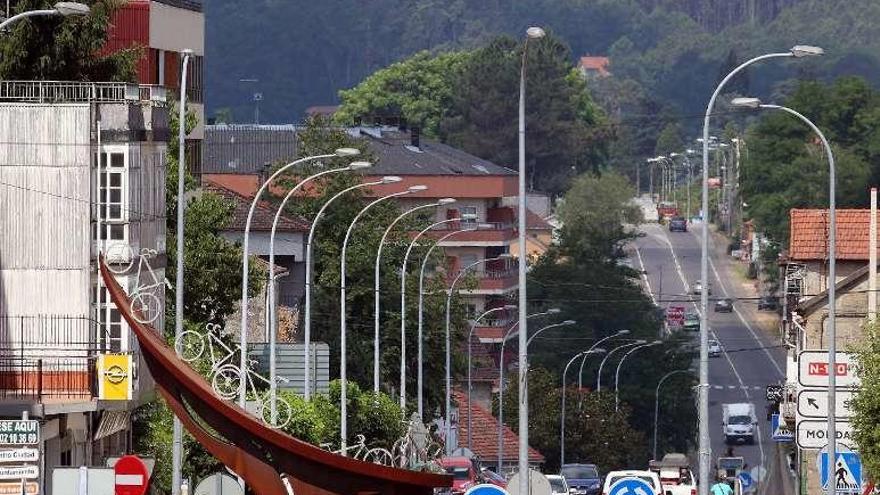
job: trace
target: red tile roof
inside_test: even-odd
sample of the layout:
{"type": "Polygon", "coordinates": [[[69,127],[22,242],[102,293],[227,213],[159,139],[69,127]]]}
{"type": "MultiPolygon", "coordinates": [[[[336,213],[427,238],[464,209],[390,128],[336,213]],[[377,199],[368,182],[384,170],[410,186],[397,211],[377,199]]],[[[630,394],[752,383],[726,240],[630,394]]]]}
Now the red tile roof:
{"type": "MultiPolygon", "coordinates": [[[[789,259],[793,261],[824,260],[828,258],[828,209],[791,209],[790,214],[790,232],[789,259]]],[[[868,261],[868,242],[870,218],[870,209],[837,209],[837,260],[868,261]]]]}
{"type": "MultiPolygon", "coordinates": [[[[498,423],[496,418],[488,411],[475,403],[472,406],[473,417],[472,422],[474,430],[472,436],[473,447],[472,451],[484,461],[493,461],[498,459],[498,439],[497,435],[498,423]]],[[[460,446],[466,446],[467,439],[468,405],[466,394],[456,390],[453,394],[459,408],[459,428],[458,438],[460,446]]],[[[509,427],[503,426],[502,432],[504,446],[502,460],[506,462],[515,462],[518,458],[518,446],[519,438],[509,427]]],[[[531,463],[542,463],[546,460],[541,453],[530,447],[529,452],[529,459],[531,463]]]]}
{"type": "Polygon", "coordinates": [[[578,67],[583,70],[592,70],[597,71],[600,76],[609,76],[608,66],[610,61],[608,57],[594,56],[582,56],[578,67]]]}
{"type": "MultiPolygon", "coordinates": [[[[225,199],[233,201],[235,206],[233,213],[233,218],[227,229],[240,232],[244,231],[248,213],[251,203],[251,197],[217,183],[210,178],[203,178],[203,188],[219,195],[225,199]]],[[[277,208],[264,201],[260,201],[255,209],[251,224],[251,231],[270,231],[277,208]]],[[[283,214],[278,221],[277,232],[307,232],[311,224],[302,218],[294,218],[283,214]]]]}
{"type": "Polygon", "coordinates": [[[546,220],[542,218],[538,215],[530,210],[527,210],[526,219],[527,217],[527,230],[553,230],[553,227],[546,220]]]}

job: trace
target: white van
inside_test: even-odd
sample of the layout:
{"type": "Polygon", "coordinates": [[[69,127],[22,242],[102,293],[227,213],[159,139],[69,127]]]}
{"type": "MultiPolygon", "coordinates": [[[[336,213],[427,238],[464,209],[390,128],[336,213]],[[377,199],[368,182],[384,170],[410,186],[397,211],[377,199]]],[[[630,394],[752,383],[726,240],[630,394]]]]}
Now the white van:
{"type": "Polygon", "coordinates": [[[755,431],[757,424],[757,420],[754,404],[748,403],[733,403],[729,404],[722,404],[722,428],[726,443],[730,444],[735,442],[742,441],[753,444],[755,440],[755,431]]]}

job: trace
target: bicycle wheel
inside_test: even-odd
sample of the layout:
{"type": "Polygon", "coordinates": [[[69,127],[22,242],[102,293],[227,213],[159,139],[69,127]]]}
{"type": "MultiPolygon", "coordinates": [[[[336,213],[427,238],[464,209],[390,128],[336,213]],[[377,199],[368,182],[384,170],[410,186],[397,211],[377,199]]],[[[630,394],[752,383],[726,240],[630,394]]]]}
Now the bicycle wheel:
{"type": "Polygon", "coordinates": [[[161,303],[158,297],[148,292],[137,292],[131,301],[131,306],[134,311],[133,316],[139,323],[148,324],[155,322],[159,317],[162,307],[161,303]]]}
{"type": "Polygon", "coordinates": [[[387,450],[383,448],[373,448],[368,451],[363,460],[377,464],[388,466],[392,466],[394,462],[392,454],[387,450]]]}
{"type": "Polygon", "coordinates": [[[190,364],[200,358],[205,348],[205,344],[204,337],[198,332],[192,330],[188,330],[181,333],[181,334],[176,340],[176,345],[179,350],[181,358],[190,364]]]}
{"type": "Polygon", "coordinates": [[[275,421],[272,421],[271,414],[271,399],[268,395],[262,400],[261,415],[264,423],[274,428],[284,428],[290,421],[292,417],[292,409],[289,403],[283,399],[279,398],[276,399],[276,408],[275,421]]]}
{"type": "Polygon", "coordinates": [[[236,366],[230,365],[225,365],[218,369],[213,376],[212,381],[212,388],[221,398],[229,400],[234,398],[239,395],[242,382],[241,374],[236,366]]]}
{"type": "Polygon", "coordinates": [[[133,252],[129,246],[121,244],[113,244],[104,254],[104,258],[108,268],[111,272],[118,275],[127,273],[133,266],[135,258],[133,252]]]}

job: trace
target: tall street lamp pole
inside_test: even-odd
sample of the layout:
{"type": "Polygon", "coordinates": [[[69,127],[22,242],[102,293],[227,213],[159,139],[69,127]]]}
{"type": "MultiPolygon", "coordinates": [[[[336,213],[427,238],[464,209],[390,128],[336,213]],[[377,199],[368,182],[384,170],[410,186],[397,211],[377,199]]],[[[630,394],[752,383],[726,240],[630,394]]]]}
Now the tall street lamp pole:
{"type": "MultiPolygon", "coordinates": [[[[629,334],[631,330],[623,329],[613,334],[600,339],[591,346],[589,350],[595,349],[604,342],[613,338],[629,334]]],[[[582,389],[582,384],[583,370],[588,356],[587,353],[583,353],[583,358],[580,365],[578,373],[578,387],[582,389]]]]}
{"type": "MultiPolygon", "coordinates": [[[[837,223],[836,218],[836,169],[832,149],[824,134],[813,122],[799,112],[785,106],[766,104],[762,104],[757,98],[738,98],[733,101],[734,106],[742,107],[780,110],[796,117],[808,126],[819,138],[826,153],[829,166],[829,215],[828,280],[828,370],[836,370],[836,236],[837,223]]],[[[829,371],[827,396],[828,404],[827,432],[828,446],[828,459],[836,459],[836,373],[829,371]]],[[[828,480],[834,479],[836,466],[834,462],[828,462],[828,480]]],[[[835,495],[835,483],[828,483],[828,495],[835,495]]]]}
{"type": "Polygon", "coordinates": [[[304,326],[304,400],[310,400],[311,394],[311,305],[312,279],[312,262],[313,254],[312,249],[314,237],[317,227],[325,212],[337,199],[354,190],[375,186],[400,182],[401,178],[394,176],[385,176],[379,180],[357,184],[344,189],[337,193],[324,203],[313,219],[305,247],[305,293],[304,326]]]}
{"type": "Polygon", "coordinates": [[[615,374],[615,411],[619,411],[619,383],[620,371],[624,362],[629,355],[640,349],[654,346],[662,344],[662,341],[658,340],[653,341],[653,342],[635,347],[627,352],[623,356],[618,364],[615,374]]]}
{"type": "MultiPolygon", "coordinates": [[[[184,276],[184,240],[185,226],[185,178],[186,174],[185,153],[186,121],[186,93],[188,69],[188,62],[193,50],[186,49],[182,53],[182,62],[178,127],[178,134],[177,205],[176,252],[175,308],[175,351],[179,356],[181,352],[181,336],[183,332],[184,276]]],[[[183,431],[182,424],[176,415],[173,419],[172,444],[172,495],[179,495],[182,482],[183,445],[183,431]]]]}
{"type": "Polygon", "coordinates": [[[690,373],[690,370],[674,370],[664,375],[659,381],[655,391],[655,404],[654,413],[653,436],[653,440],[652,459],[658,459],[657,447],[658,443],[657,439],[658,437],[658,427],[659,405],[659,394],[662,384],[670,377],[679,373],[690,373]]]}
{"type": "MultiPolygon", "coordinates": [[[[564,369],[562,380],[560,430],[560,466],[565,465],[565,429],[566,407],[566,380],[567,372],[570,366],[574,361],[583,356],[584,361],[589,355],[604,353],[607,351],[601,348],[597,348],[594,346],[589,349],[581,352],[572,357],[566,365],[564,369]]],[[[581,385],[579,381],[579,390],[581,389],[581,385]]]]}
{"type": "Polygon", "coordinates": [[[702,190],[701,202],[703,219],[701,237],[701,278],[703,282],[700,297],[700,346],[699,369],[699,438],[698,447],[700,471],[699,476],[699,484],[700,495],[708,495],[710,480],[711,450],[709,431],[708,395],[709,390],[708,375],[708,316],[709,244],[708,212],[709,206],[709,144],[710,120],[716,99],[729,81],[747,67],[760,61],[776,58],[803,57],[821,55],[823,50],[817,47],[799,45],[786,52],[765,54],[748,60],[733,70],[718,84],[709,100],[704,119],[702,149],[703,153],[702,190]]]}
{"type": "MultiPolygon", "coordinates": [[[[417,206],[405,211],[395,218],[388,226],[381,237],[375,260],[374,269],[374,345],[373,388],[374,392],[379,392],[380,379],[379,375],[380,347],[380,270],[381,258],[385,242],[393,229],[399,222],[409,215],[424,209],[431,208],[456,202],[451,198],[445,198],[433,203],[417,206]]],[[[406,404],[401,403],[402,410],[406,404]]]]}
{"type": "Polygon", "coordinates": [[[346,456],[347,428],[347,345],[346,274],[347,247],[355,226],[362,216],[373,207],[387,200],[424,190],[426,186],[416,185],[402,191],[387,194],[374,200],[361,209],[355,216],[349,225],[342,244],[340,259],[340,383],[341,387],[340,396],[340,442],[342,455],[346,456]]]}
{"type": "MultiPolygon", "coordinates": [[[[371,167],[370,162],[357,161],[351,163],[346,167],[324,170],[307,177],[295,185],[284,197],[275,214],[270,232],[269,253],[269,277],[268,281],[270,314],[269,318],[270,372],[270,409],[272,422],[276,421],[276,410],[277,388],[276,377],[277,373],[276,362],[277,321],[276,298],[276,283],[273,274],[275,263],[275,252],[274,248],[277,226],[287,203],[304,185],[324,176],[341,172],[361,170],[371,167]]],[[[309,370],[310,360],[310,351],[308,343],[304,349],[304,357],[305,369],[309,370]]],[[[309,381],[309,375],[307,370],[305,376],[304,392],[309,381]]]]}
{"type": "MultiPolygon", "coordinates": [[[[528,52],[528,43],[530,39],[539,39],[545,36],[544,30],[539,27],[529,27],[526,32],[527,36],[524,44],[521,65],[519,104],[518,141],[518,251],[521,259],[518,268],[518,277],[519,335],[519,370],[525,370],[527,366],[527,304],[528,306],[526,279],[528,255],[526,237],[527,230],[526,205],[525,111],[526,77],[526,64],[528,52]]],[[[525,374],[521,374],[519,382],[519,420],[518,431],[519,435],[518,464],[520,476],[519,494],[528,494],[530,484],[528,450],[528,401],[526,390],[525,374]]]]}
{"type": "Polygon", "coordinates": [[[451,433],[451,338],[450,334],[451,318],[451,303],[455,288],[460,279],[470,270],[481,264],[504,259],[508,259],[511,257],[509,253],[505,253],[496,257],[482,259],[474,262],[462,268],[453,280],[449,287],[447,294],[445,320],[445,419],[445,442],[447,455],[452,453],[451,433]]]}
{"type": "Polygon", "coordinates": [[[468,404],[467,435],[467,448],[472,450],[472,347],[473,333],[479,322],[489,315],[501,311],[511,311],[518,308],[514,305],[505,305],[505,306],[489,309],[477,317],[472,324],[468,336],[467,365],[467,400],[468,404]]]}
{"type": "Polygon", "coordinates": [[[10,25],[15,22],[25,18],[40,16],[52,16],[59,15],[67,17],[72,16],[84,16],[90,14],[90,7],[84,4],[77,2],[59,2],[55,4],[53,9],[33,10],[20,13],[9,18],[0,23],[0,33],[10,25]]]}
{"type": "MultiPolygon", "coordinates": [[[[441,245],[442,242],[456,235],[467,232],[472,232],[478,230],[481,225],[474,225],[469,227],[464,228],[453,231],[442,236],[438,239],[429,247],[422,260],[419,275],[418,300],[418,321],[417,344],[417,404],[418,414],[420,418],[424,418],[423,413],[423,315],[424,285],[425,270],[430,259],[430,256],[434,249],[441,245]]],[[[448,220],[450,221],[461,220],[459,218],[448,220]]]]}
{"type": "Polygon", "coordinates": [[[601,392],[601,387],[602,371],[607,360],[617,351],[624,348],[634,346],[642,345],[648,342],[645,340],[637,340],[632,342],[620,345],[610,350],[603,359],[600,363],[597,373],[596,393],[601,392]]]}

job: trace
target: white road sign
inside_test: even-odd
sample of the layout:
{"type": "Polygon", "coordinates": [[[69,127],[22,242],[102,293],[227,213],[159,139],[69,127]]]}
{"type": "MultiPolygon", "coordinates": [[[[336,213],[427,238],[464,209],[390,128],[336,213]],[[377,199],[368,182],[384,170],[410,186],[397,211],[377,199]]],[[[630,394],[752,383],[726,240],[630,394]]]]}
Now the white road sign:
{"type": "MultiPolygon", "coordinates": [[[[803,389],[798,393],[797,408],[798,416],[806,418],[827,418],[828,412],[827,388],[825,389],[803,389]]],[[[849,404],[854,395],[854,391],[844,390],[837,390],[835,394],[835,401],[836,405],[835,416],[838,419],[846,419],[852,416],[849,404]]]]}
{"type": "MultiPolygon", "coordinates": [[[[820,449],[824,447],[828,444],[827,437],[827,421],[819,420],[802,420],[797,423],[796,432],[796,439],[798,446],[804,449],[820,449]]],[[[836,421],[836,433],[837,441],[850,446],[854,445],[852,424],[848,421],[836,421]]]]}
{"type": "Polygon", "coordinates": [[[24,466],[10,467],[4,466],[0,468],[0,480],[4,480],[37,479],[39,476],[39,471],[37,466],[24,466]]]}
{"type": "Polygon", "coordinates": [[[0,445],[33,445],[40,443],[40,430],[39,421],[35,420],[0,420],[0,445]]]}
{"type": "Polygon", "coordinates": [[[21,449],[7,450],[0,450],[0,463],[9,462],[33,462],[39,460],[39,450],[31,448],[19,448],[21,449]]]}
{"type": "MultiPolygon", "coordinates": [[[[827,388],[829,375],[828,356],[827,351],[802,351],[798,357],[798,380],[801,386],[815,388],[827,388]]],[[[855,373],[854,359],[851,353],[837,352],[835,362],[836,384],[837,388],[850,388],[859,386],[859,381],[855,373]]]]}

